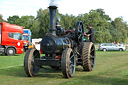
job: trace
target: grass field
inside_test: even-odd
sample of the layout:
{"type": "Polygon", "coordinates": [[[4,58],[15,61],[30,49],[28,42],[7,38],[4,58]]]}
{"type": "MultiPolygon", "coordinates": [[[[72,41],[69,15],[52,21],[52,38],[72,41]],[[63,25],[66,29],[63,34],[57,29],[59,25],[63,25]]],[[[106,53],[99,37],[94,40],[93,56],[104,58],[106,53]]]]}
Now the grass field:
{"type": "Polygon", "coordinates": [[[67,79],[63,78],[61,71],[52,70],[51,68],[47,67],[46,68],[48,69],[41,69],[37,77],[32,77],[34,78],[27,77],[27,76],[24,71],[23,63],[24,59],[24,54],[13,56],[0,56],[0,85],[128,85],[128,51],[121,52],[115,51],[114,52],[110,51],[108,52],[96,51],[96,63],[94,71],[90,72],[86,72],[82,71],[82,67],[81,66],[77,66],[76,71],[74,77],[67,79]]]}

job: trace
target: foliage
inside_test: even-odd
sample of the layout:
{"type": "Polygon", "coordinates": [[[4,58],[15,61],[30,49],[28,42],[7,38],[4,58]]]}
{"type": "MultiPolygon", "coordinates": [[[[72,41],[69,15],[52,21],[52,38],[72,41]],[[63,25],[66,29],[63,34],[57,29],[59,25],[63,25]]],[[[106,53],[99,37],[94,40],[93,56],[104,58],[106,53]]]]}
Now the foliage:
{"type": "Polygon", "coordinates": [[[16,20],[20,18],[19,17],[18,15],[13,15],[15,16],[9,16],[9,18],[7,18],[7,22],[11,24],[16,24],[17,23],[16,20]]]}
{"type": "Polygon", "coordinates": [[[4,21],[2,17],[3,17],[0,13],[0,23],[4,21]]]}
{"type": "Polygon", "coordinates": [[[122,18],[116,18],[112,23],[112,24],[114,27],[114,29],[112,31],[112,35],[113,35],[115,39],[113,40],[115,41],[118,42],[116,41],[122,42],[120,41],[125,41],[125,40],[128,36],[127,37],[128,32],[126,24],[123,20],[122,18]]]}
{"type": "MultiPolygon", "coordinates": [[[[123,18],[119,17],[114,19],[114,21],[113,22],[109,16],[110,15],[105,14],[105,11],[102,9],[98,9],[94,10],[90,10],[89,13],[81,14],[80,14],[77,16],[65,14],[66,15],[59,13],[58,9],[56,15],[61,19],[60,21],[61,25],[65,30],[70,29],[74,29],[77,22],[78,21],[82,21],[84,25],[85,32],[89,31],[87,30],[89,24],[93,24],[92,25],[95,30],[95,41],[96,43],[111,42],[124,42],[127,37],[128,39],[128,27],[127,23],[123,21],[123,18]]],[[[32,33],[32,38],[40,38],[44,37],[45,34],[49,32],[49,10],[47,9],[40,9],[37,11],[37,15],[36,17],[32,16],[22,16],[21,19],[18,15],[10,16],[7,20],[8,23],[16,24],[25,27],[27,29],[31,29],[32,33]]]]}
{"type": "Polygon", "coordinates": [[[39,24],[39,28],[38,26],[39,30],[40,31],[36,34],[40,35],[38,36],[42,38],[47,32],[48,34],[49,29],[49,25],[50,19],[49,21],[50,17],[49,19],[49,13],[48,9],[42,10],[43,9],[39,9],[39,11],[37,11],[37,15],[36,19],[39,24]]]}

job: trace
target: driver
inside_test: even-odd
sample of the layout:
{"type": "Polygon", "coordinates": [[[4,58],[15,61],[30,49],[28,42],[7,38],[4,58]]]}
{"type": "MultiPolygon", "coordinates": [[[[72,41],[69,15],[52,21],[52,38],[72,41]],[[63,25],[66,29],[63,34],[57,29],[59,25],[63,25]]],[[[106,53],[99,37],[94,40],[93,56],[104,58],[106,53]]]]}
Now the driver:
{"type": "Polygon", "coordinates": [[[84,33],[84,35],[89,37],[90,42],[93,42],[93,44],[95,39],[94,32],[94,28],[93,30],[91,23],[88,27],[89,31],[86,33],[84,33]]]}
{"type": "Polygon", "coordinates": [[[60,36],[64,34],[64,30],[61,26],[60,22],[60,18],[57,18],[56,25],[56,29],[57,29],[56,33],[59,37],[60,36]]]}

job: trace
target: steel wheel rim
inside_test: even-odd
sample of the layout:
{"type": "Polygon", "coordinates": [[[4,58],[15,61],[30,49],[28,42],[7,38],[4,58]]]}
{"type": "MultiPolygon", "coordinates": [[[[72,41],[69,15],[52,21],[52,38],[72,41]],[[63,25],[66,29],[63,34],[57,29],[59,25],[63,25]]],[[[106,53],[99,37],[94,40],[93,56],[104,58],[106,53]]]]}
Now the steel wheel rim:
{"type": "Polygon", "coordinates": [[[91,48],[90,55],[90,63],[92,70],[94,68],[95,62],[95,49],[94,44],[91,48]]]}
{"type": "Polygon", "coordinates": [[[37,74],[39,70],[39,66],[38,66],[34,64],[34,60],[38,54],[33,55],[35,54],[32,55],[31,64],[31,71],[35,74],[37,74]]]}
{"type": "Polygon", "coordinates": [[[83,41],[84,36],[84,32],[83,23],[80,21],[78,21],[76,25],[75,34],[76,40],[80,45],[83,41]]]}
{"type": "Polygon", "coordinates": [[[69,59],[69,71],[72,77],[73,73],[74,75],[76,63],[75,60],[75,56],[73,52],[71,52],[69,59]]]}

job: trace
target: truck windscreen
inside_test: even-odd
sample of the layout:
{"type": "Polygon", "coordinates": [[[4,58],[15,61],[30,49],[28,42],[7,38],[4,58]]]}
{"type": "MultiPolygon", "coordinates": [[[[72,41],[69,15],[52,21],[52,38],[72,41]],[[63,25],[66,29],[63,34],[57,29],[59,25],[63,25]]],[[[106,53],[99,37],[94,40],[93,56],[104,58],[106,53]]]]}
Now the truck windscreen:
{"type": "Polygon", "coordinates": [[[28,40],[29,38],[29,36],[25,35],[23,35],[22,39],[24,40],[28,40]]]}
{"type": "Polygon", "coordinates": [[[15,39],[22,40],[22,34],[20,33],[8,33],[8,36],[11,38],[15,39]]]}

